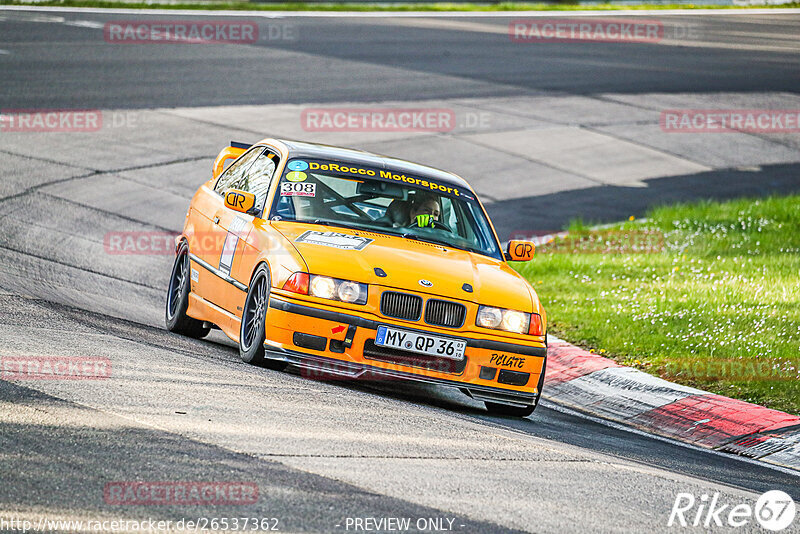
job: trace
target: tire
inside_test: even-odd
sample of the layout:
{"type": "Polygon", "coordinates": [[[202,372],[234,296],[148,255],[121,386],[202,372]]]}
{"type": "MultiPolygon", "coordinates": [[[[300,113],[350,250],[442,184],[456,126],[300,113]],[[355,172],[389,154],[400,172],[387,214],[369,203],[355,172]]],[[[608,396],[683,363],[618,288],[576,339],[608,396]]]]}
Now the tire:
{"type": "Polygon", "coordinates": [[[190,279],[190,265],[188,253],[188,244],[184,241],[178,249],[170,278],[165,309],[165,321],[167,329],[172,332],[186,336],[199,339],[207,336],[211,329],[203,326],[203,322],[192,318],[186,315],[191,284],[190,279]]]}
{"type": "Polygon", "coordinates": [[[525,407],[520,407],[490,402],[483,402],[490,413],[497,415],[520,417],[526,417],[530,415],[534,412],[536,405],[533,405],[525,407]]]}
{"type": "Polygon", "coordinates": [[[257,268],[252,278],[243,309],[239,339],[239,351],[242,361],[255,365],[260,365],[277,370],[282,370],[287,366],[285,362],[267,359],[265,355],[264,345],[266,329],[266,314],[269,300],[270,288],[270,275],[267,266],[263,264],[257,268]]]}

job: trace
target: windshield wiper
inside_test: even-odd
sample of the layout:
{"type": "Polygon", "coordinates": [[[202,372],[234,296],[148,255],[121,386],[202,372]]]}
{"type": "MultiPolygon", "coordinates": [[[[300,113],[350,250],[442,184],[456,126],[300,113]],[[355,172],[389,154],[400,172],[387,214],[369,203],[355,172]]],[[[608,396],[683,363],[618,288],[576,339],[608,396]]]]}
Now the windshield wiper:
{"type": "Polygon", "coordinates": [[[456,249],[479,254],[486,255],[486,252],[482,250],[470,247],[464,246],[460,246],[452,243],[427,239],[426,239],[416,234],[410,233],[403,233],[401,237],[419,241],[437,245],[456,249]]]}
{"type": "Polygon", "coordinates": [[[401,237],[441,246],[446,247],[460,248],[450,243],[431,239],[427,239],[417,234],[407,232],[402,234],[401,233],[401,237]]]}
{"type": "Polygon", "coordinates": [[[412,233],[406,233],[408,232],[400,234],[402,238],[425,242],[435,244],[442,244],[435,241],[422,238],[416,234],[412,233]]]}

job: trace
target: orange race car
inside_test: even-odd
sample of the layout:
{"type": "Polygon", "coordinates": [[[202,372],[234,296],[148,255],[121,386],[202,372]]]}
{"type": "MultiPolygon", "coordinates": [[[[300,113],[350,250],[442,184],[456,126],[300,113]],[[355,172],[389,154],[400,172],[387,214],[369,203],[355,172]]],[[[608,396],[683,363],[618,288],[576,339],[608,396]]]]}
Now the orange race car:
{"type": "Polygon", "coordinates": [[[546,315],[533,288],[507,264],[507,260],[530,260],[534,250],[532,243],[512,240],[504,252],[482,205],[466,181],[453,174],[397,159],[354,150],[269,138],[254,145],[232,144],[221,151],[214,164],[211,179],[200,187],[190,203],[183,232],[176,240],[176,258],[169,284],[165,320],[170,331],[199,338],[217,327],[237,343],[243,361],[281,369],[289,364],[331,376],[406,379],[456,387],[495,413],[526,416],[533,411],[540,397],[546,360],[546,315]]]}

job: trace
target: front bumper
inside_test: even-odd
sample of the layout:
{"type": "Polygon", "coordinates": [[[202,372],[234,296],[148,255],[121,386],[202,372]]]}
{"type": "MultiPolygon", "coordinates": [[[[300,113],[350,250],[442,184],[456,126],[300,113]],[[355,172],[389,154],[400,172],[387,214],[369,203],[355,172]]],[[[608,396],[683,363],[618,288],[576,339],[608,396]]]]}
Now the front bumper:
{"type": "Polygon", "coordinates": [[[477,334],[418,327],[389,319],[365,317],[272,294],[270,300],[267,321],[267,339],[265,347],[271,357],[291,363],[324,376],[348,378],[403,379],[456,387],[477,400],[524,406],[534,405],[539,396],[540,375],[544,372],[546,348],[543,343],[521,344],[468,336],[477,334]],[[402,351],[384,351],[377,353],[374,343],[377,327],[383,325],[467,341],[465,361],[457,361],[423,357],[402,351]]]}

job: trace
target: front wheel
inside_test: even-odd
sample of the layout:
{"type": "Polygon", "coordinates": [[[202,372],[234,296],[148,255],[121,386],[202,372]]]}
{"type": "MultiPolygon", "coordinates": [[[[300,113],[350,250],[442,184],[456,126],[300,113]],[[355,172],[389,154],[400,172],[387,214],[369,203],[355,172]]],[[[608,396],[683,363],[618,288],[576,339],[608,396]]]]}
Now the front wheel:
{"type": "Polygon", "coordinates": [[[195,338],[203,338],[210,332],[210,328],[204,327],[203,322],[192,318],[186,315],[190,290],[190,263],[188,253],[188,245],[184,241],[179,247],[173,267],[168,290],[165,314],[165,321],[167,329],[172,332],[195,338]]]}
{"type": "Polygon", "coordinates": [[[284,362],[269,360],[265,358],[264,346],[266,326],[266,314],[268,306],[270,290],[270,279],[269,270],[264,264],[256,270],[249,287],[242,315],[239,339],[239,351],[242,361],[256,365],[265,365],[271,369],[281,370],[287,366],[284,362]]]}

